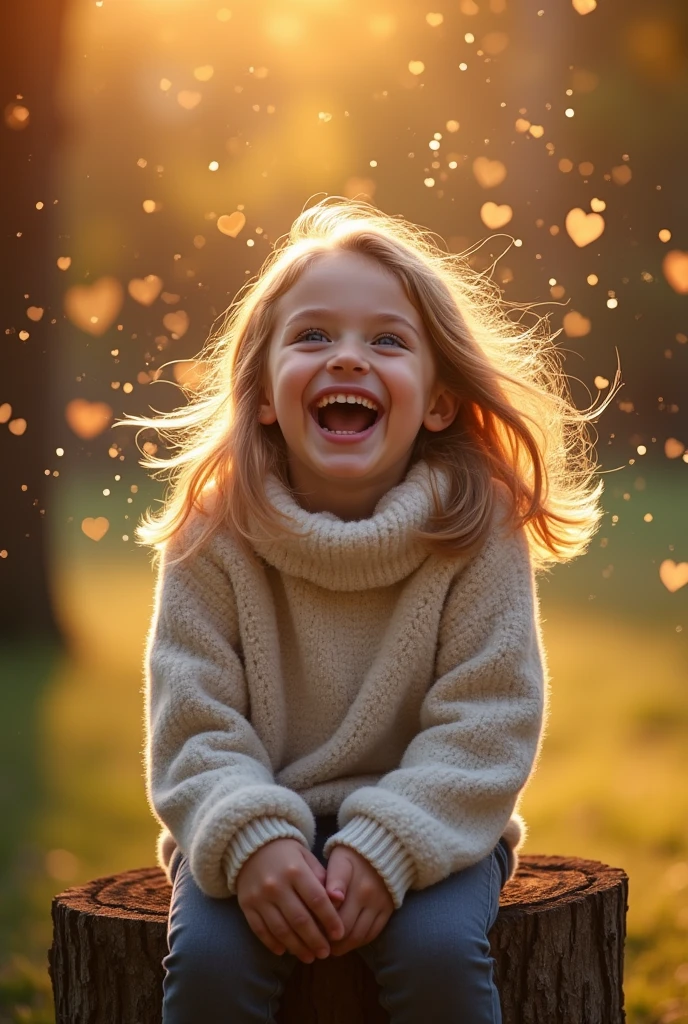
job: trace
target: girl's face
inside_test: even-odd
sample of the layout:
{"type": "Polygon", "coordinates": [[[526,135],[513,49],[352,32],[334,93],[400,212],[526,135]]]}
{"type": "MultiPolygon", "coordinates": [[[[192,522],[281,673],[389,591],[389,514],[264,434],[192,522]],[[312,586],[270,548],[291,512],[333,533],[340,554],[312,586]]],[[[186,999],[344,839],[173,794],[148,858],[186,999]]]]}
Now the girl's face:
{"type": "Polygon", "coordinates": [[[355,253],[340,251],[321,256],[278,301],[268,360],[268,379],[264,385],[258,419],[264,424],[278,423],[287,445],[290,483],[309,511],[332,511],[341,518],[356,519],[371,515],[380,497],[404,478],[420,426],[436,432],[446,428],[458,413],[458,400],[436,378],[433,351],[422,320],[395,276],[374,259],[355,253]],[[378,409],[350,401],[318,406],[325,395],[351,396],[363,393],[378,409]]]}

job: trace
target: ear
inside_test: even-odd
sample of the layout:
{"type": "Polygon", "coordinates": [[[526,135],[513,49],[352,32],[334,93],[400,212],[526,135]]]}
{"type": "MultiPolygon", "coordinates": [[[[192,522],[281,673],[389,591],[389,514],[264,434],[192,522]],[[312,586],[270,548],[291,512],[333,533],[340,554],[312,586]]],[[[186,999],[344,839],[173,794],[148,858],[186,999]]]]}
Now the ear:
{"type": "Polygon", "coordinates": [[[431,396],[430,403],[423,420],[423,424],[429,431],[438,432],[444,430],[453,422],[458,413],[461,399],[441,385],[431,396]]]}
{"type": "Polygon", "coordinates": [[[277,417],[269,388],[261,387],[259,399],[259,411],[258,416],[259,422],[265,425],[271,425],[277,421],[277,417]]]}

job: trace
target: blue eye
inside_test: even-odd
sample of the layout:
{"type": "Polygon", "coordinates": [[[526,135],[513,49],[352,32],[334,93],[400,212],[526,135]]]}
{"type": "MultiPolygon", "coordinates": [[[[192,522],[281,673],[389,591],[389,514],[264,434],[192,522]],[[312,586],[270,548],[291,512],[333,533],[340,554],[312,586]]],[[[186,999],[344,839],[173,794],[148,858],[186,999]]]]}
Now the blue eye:
{"type": "MultiPolygon", "coordinates": [[[[314,328],[309,328],[299,334],[295,339],[295,341],[301,341],[306,340],[307,336],[313,334],[319,334],[324,337],[326,336],[322,330],[314,328]]],[[[405,348],[403,341],[395,335],[388,332],[378,336],[375,340],[379,340],[379,338],[391,338],[405,348]]]]}

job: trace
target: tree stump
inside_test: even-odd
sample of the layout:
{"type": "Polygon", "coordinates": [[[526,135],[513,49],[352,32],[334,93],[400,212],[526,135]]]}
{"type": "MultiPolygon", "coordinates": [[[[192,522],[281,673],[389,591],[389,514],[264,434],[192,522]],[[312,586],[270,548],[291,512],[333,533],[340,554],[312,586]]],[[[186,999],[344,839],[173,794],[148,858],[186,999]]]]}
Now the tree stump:
{"type": "MultiPolygon", "coordinates": [[[[623,1007],[623,959],[626,924],[628,878],[624,871],[593,861],[555,856],[522,856],[516,876],[502,889],[498,919],[489,935],[505,1024],[621,1024],[625,1019],[623,1007]]],[[[158,1024],[161,1020],[163,970],[161,962],[166,953],[166,926],[171,890],[160,868],[143,868],[100,879],[65,891],[53,899],[54,936],[49,961],[58,1024],[158,1024]]],[[[278,1017],[279,1024],[384,1024],[390,1019],[379,1003],[376,978],[354,950],[348,954],[307,965],[298,962],[287,985],[278,1017]]]]}

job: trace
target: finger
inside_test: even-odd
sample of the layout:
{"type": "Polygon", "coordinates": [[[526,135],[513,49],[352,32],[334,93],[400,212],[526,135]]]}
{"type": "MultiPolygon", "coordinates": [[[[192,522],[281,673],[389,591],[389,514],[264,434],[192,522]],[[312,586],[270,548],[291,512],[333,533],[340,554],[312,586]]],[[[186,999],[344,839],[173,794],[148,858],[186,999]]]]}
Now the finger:
{"type": "Polygon", "coordinates": [[[364,907],[360,912],[347,936],[343,943],[339,943],[333,949],[333,955],[337,956],[342,955],[365,944],[368,940],[368,936],[378,912],[364,907]]]}
{"type": "Polygon", "coordinates": [[[320,933],[321,929],[328,938],[335,941],[342,938],[344,931],[340,916],[331,901],[324,887],[311,876],[300,874],[294,881],[294,891],[307,909],[315,923],[315,932],[320,933]]]}
{"type": "Polygon", "coordinates": [[[247,908],[244,912],[245,917],[251,929],[258,939],[272,952],[277,955],[282,955],[285,951],[285,946],[281,943],[277,941],[266,925],[262,917],[257,911],[247,908]]]}
{"type": "Polygon", "coordinates": [[[303,852],[305,858],[309,866],[312,870],[319,883],[324,887],[327,873],[326,869],[312,852],[304,849],[303,852]]]}
{"type": "Polygon", "coordinates": [[[328,867],[326,888],[330,897],[340,897],[344,899],[349,889],[354,868],[354,865],[351,859],[345,856],[336,856],[333,861],[328,862],[328,867]]]}
{"type": "Polygon", "coordinates": [[[266,926],[276,942],[286,947],[289,952],[296,956],[304,963],[312,963],[315,958],[314,954],[302,941],[278,907],[272,903],[263,907],[263,916],[266,926]]]}
{"type": "MultiPolygon", "coordinates": [[[[283,916],[293,931],[313,955],[323,959],[330,955],[330,946],[310,908],[300,899],[296,888],[284,893],[279,903],[279,908],[283,916]]],[[[329,903],[326,893],[321,888],[322,899],[329,903]]]]}

